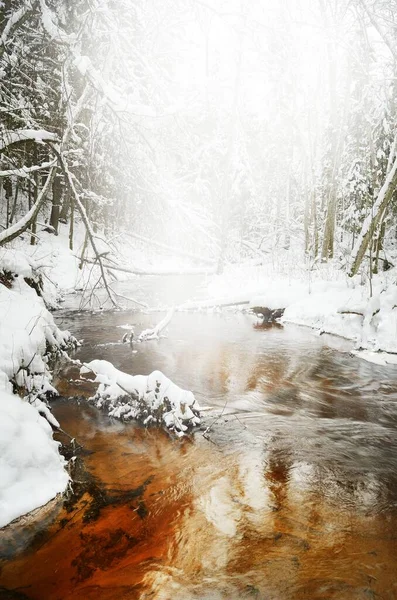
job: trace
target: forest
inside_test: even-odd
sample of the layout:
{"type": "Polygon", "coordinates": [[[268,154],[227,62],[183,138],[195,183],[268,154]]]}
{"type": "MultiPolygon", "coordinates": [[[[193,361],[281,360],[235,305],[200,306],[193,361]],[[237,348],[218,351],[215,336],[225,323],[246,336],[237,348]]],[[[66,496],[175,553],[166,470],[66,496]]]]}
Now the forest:
{"type": "Polygon", "coordinates": [[[6,244],[28,229],[34,236],[39,222],[58,230],[58,222],[69,224],[69,244],[72,249],[75,219],[84,221],[90,243],[95,245],[91,229],[110,237],[126,230],[214,261],[220,273],[224,264],[289,249],[291,243],[309,269],[321,261],[336,260],[349,275],[390,268],[396,237],[396,210],[394,194],[396,183],[396,64],[394,3],[382,1],[254,2],[147,2],[15,2],[3,2],[1,21],[1,245],[6,244]]]}

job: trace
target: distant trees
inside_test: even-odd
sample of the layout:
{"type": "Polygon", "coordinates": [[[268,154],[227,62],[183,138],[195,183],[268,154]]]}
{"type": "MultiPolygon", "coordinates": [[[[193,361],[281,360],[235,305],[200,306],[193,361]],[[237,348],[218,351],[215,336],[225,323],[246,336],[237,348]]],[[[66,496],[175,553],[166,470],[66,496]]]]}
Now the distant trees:
{"type": "Polygon", "coordinates": [[[7,243],[28,229],[35,241],[37,219],[57,233],[59,221],[69,222],[71,248],[76,216],[87,225],[87,241],[100,230],[133,229],[137,234],[217,261],[220,269],[225,262],[299,249],[310,263],[344,258],[351,274],[357,273],[369,254],[375,270],[384,257],[385,242],[396,228],[395,187],[397,88],[396,16],[385,0],[318,0],[314,2],[272,3],[218,0],[214,3],[198,2],[107,0],[65,2],[61,0],[5,0],[0,13],[0,244],[7,243]]]}

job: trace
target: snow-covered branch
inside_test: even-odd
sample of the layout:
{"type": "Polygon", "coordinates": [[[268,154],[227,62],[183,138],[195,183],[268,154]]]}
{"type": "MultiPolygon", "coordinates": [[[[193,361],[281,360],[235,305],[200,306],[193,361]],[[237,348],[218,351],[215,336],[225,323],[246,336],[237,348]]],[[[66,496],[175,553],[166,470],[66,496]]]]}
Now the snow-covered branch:
{"type": "Polygon", "coordinates": [[[31,173],[49,168],[56,164],[56,158],[55,160],[45,162],[39,165],[29,166],[31,167],[24,166],[20,168],[6,170],[0,171],[0,177],[16,176],[21,177],[27,177],[31,173]]]}
{"type": "Polygon", "coordinates": [[[57,153],[63,171],[69,186],[69,188],[73,195],[75,203],[86,229],[87,234],[96,257],[96,261],[100,268],[102,280],[110,301],[114,307],[119,307],[108,284],[104,266],[100,252],[98,251],[95,239],[96,237],[92,228],[86,211],[77,192],[73,178],[66,163],[60,153],[57,153]]]}
{"type": "Polygon", "coordinates": [[[29,140],[33,141],[37,143],[43,143],[47,141],[56,141],[58,136],[54,133],[41,129],[37,130],[33,129],[19,129],[17,130],[0,130],[0,151],[1,151],[8,146],[16,143],[29,140]]]}
{"type": "Polygon", "coordinates": [[[382,216],[390,203],[392,199],[397,186],[397,158],[395,158],[393,165],[387,176],[385,181],[371,210],[364,221],[359,237],[358,237],[352,252],[352,265],[350,275],[353,276],[357,273],[367,249],[372,239],[373,234],[378,226],[382,216]]]}
{"type": "Polygon", "coordinates": [[[4,51],[10,36],[13,32],[26,18],[29,14],[33,8],[34,3],[29,0],[27,0],[21,7],[13,13],[6,24],[0,37],[0,58],[4,51]]]}
{"type": "Polygon", "coordinates": [[[118,370],[110,362],[102,360],[94,360],[89,363],[83,365],[80,371],[82,375],[93,372],[96,376],[95,382],[100,384],[93,400],[98,408],[106,408],[110,416],[125,420],[134,419],[142,420],[145,424],[153,424],[164,425],[178,436],[183,436],[189,427],[200,424],[199,412],[200,407],[191,391],[184,390],[171,381],[161,371],[154,371],[149,376],[139,375],[133,376],[118,370]]]}
{"type": "Polygon", "coordinates": [[[128,113],[135,116],[157,116],[157,111],[151,107],[142,105],[133,104],[116,89],[110,82],[106,81],[92,63],[91,59],[87,56],[80,53],[76,44],[76,40],[75,36],[66,34],[58,23],[56,17],[46,3],[45,0],[40,0],[43,27],[51,39],[66,46],[72,57],[74,66],[78,69],[82,76],[86,78],[97,92],[102,96],[108,106],[116,113],[128,113]]]}
{"type": "Polygon", "coordinates": [[[154,328],[148,329],[143,330],[137,339],[138,342],[141,342],[151,340],[155,340],[159,339],[161,332],[167,327],[171,320],[174,313],[173,307],[166,315],[154,328]]]}

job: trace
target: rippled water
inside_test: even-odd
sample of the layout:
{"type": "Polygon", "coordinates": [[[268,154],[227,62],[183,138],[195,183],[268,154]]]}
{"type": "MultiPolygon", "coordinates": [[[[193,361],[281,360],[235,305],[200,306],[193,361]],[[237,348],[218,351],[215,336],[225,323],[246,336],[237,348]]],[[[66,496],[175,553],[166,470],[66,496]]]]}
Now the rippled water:
{"type": "MultiPolygon", "coordinates": [[[[164,340],[133,345],[120,343],[126,323],[135,325],[136,333],[163,317],[155,313],[78,313],[63,311],[57,320],[86,341],[76,354],[81,360],[108,359],[125,372],[146,374],[157,367],[181,386],[192,389],[201,404],[212,407],[203,420],[210,431],[207,440],[199,430],[187,440],[175,441],[163,432],[110,420],[85,402],[58,400],[53,409],[63,428],[83,447],[76,462],[76,496],[64,507],[55,502],[36,518],[6,530],[5,558],[0,575],[1,586],[18,591],[19,597],[47,600],[80,598],[186,600],[193,599],[358,599],[397,598],[397,368],[372,365],[349,355],[349,344],[296,327],[259,327],[253,317],[239,313],[192,314],[176,312],[164,340]]],[[[87,384],[76,383],[76,369],[64,364],[56,382],[65,395],[88,394],[87,384]]]]}

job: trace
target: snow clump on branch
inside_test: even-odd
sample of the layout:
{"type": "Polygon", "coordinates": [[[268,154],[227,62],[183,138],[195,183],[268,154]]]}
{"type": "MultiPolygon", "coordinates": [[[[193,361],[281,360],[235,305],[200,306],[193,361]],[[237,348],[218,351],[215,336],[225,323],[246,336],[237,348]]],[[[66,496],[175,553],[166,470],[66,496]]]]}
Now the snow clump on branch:
{"type": "Polygon", "coordinates": [[[174,383],[161,372],[157,370],[147,376],[141,375],[132,376],[116,369],[110,362],[103,360],[94,360],[80,368],[81,375],[92,373],[96,376],[94,381],[100,384],[96,393],[91,399],[98,408],[105,408],[110,416],[126,420],[134,419],[142,421],[146,425],[153,424],[164,425],[178,436],[183,436],[188,429],[200,423],[199,411],[200,407],[192,392],[182,389],[174,383]]]}

